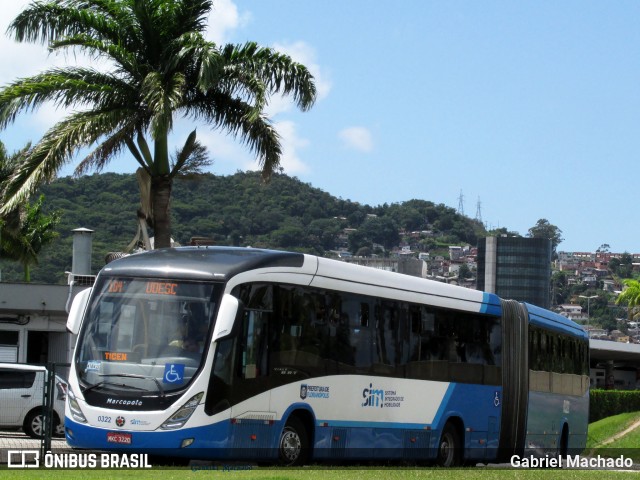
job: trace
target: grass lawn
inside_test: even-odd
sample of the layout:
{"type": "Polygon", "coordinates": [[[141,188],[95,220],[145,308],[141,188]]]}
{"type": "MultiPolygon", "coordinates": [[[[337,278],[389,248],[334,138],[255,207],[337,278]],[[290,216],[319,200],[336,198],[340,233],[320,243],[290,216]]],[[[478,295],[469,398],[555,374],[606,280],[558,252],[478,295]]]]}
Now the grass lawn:
{"type": "MultiPolygon", "coordinates": [[[[587,449],[594,448],[598,446],[608,439],[625,430],[630,426],[640,420],[640,412],[632,412],[630,413],[625,413],[602,419],[589,425],[587,445],[587,449]]],[[[640,444],[635,445],[640,446],[640,444]]]]}
{"type": "Polygon", "coordinates": [[[308,468],[290,470],[264,468],[238,472],[175,470],[94,470],[90,471],[68,470],[40,470],[32,472],[0,470],[0,480],[20,480],[24,479],[53,480],[61,478],[75,480],[104,480],[123,479],[150,480],[159,478],[163,480],[203,480],[209,478],[233,478],[241,480],[352,480],[361,478],[379,480],[431,479],[436,480],[485,480],[489,479],[512,480],[540,480],[625,479],[638,478],[638,472],[623,472],[568,470],[523,470],[479,468],[451,470],[439,469],[406,469],[402,468],[366,469],[349,468],[339,469],[328,469],[308,468]]]}
{"type": "Polygon", "coordinates": [[[609,439],[624,431],[632,425],[640,420],[640,412],[631,412],[617,415],[600,420],[589,425],[589,432],[587,446],[585,451],[585,455],[595,456],[600,455],[604,457],[615,457],[624,456],[633,459],[634,463],[640,463],[640,427],[628,433],[621,438],[605,445],[602,444],[609,439]]]}

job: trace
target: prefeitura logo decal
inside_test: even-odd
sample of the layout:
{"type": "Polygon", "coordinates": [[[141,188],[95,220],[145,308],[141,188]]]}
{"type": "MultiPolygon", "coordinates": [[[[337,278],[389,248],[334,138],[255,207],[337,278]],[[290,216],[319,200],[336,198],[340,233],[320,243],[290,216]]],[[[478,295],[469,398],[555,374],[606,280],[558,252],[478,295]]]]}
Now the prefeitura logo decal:
{"type": "Polygon", "coordinates": [[[300,388],[300,397],[303,401],[308,398],[330,398],[330,386],[323,386],[302,384],[300,388]]]}
{"type": "Polygon", "coordinates": [[[120,416],[116,418],[115,422],[118,427],[123,427],[126,423],[126,421],[124,417],[120,416]]]}

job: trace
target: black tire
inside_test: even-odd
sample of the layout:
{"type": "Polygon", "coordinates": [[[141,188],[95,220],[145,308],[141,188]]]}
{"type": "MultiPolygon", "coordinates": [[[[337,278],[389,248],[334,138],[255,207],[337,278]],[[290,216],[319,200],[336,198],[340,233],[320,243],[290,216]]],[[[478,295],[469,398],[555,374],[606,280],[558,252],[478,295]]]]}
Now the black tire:
{"type": "Polygon", "coordinates": [[[33,410],[26,416],[23,425],[23,430],[28,436],[32,438],[39,439],[43,437],[44,431],[44,418],[41,410],[33,410]]]}
{"type": "Polygon", "coordinates": [[[462,465],[462,449],[459,432],[452,423],[447,423],[442,433],[438,446],[437,458],[436,460],[438,465],[444,467],[456,467],[462,465]]]}
{"type": "Polygon", "coordinates": [[[53,436],[56,437],[64,437],[65,433],[64,422],[62,422],[58,419],[58,415],[54,413],[54,417],[53,436]]]}
{"type": "Polygon", "coordinates": [[[309,455],[309,445],[308,434],[302,422],[297,417],[291,417],[287,422],[282,432],[278,445],[278,460],[281,465],[290,466],[299,466],[303,465],[307,462],[309,455]]]}
{"type": "Polygon", "coordinates": [[[567,457],[568,453],[568,429],[567,425],[565,425],[562,432],[558,451],[558,455],[561,459],[565,459],[567,457]]]}
{"type": "MultiPolygon", "coordinates": [[[[23,431],[30,437],[36,439],[41,439],[44,435],[44,427],[45,427],[43,411],[41,410],[32,410],[25,418],[23,425],[23,431]]],[[[53,423],[53,436],[64,436],[64,427],[58,419],[56,414],[54,412],[52,419],[53,423]]]]}

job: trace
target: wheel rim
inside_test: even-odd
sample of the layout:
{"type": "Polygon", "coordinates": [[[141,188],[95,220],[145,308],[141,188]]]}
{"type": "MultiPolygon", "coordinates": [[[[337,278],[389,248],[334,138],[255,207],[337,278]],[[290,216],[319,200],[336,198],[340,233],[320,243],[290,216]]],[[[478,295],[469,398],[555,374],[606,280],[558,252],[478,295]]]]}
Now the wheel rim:
{"type": "Polygon", "coordinates": [[[449,466],[453,463],[454,450],[453,439],[449,433],[445,433],[442,438],[440,444],[439,453],[439,457],[441,465],[445,466],[449,466]]]}
{"type": "Polygon", "coordinates": [[[289,464],[294,463],[299,458],[302,448],[302,442],[297,432],[290,428],[286,428],[281,439],[280,448],[281,455],[284,461],[289,464]]]}
{"type": "Polygon", "coordinates": [[[43,434],[43,416],[41,415],[36,415],[33,419],[31,423],[31,428],[35,435],[38,436],[42,436],[43,434]]]}

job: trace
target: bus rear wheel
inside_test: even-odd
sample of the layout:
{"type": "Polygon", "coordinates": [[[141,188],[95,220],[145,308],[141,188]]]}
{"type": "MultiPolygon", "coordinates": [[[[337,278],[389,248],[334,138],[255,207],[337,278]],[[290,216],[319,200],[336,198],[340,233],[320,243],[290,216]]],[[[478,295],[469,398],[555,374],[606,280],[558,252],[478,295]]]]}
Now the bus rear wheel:
{"type": "Polygon", "coordinates": [[[305,464],[308,458],[309,448],[308,436],[305,428],[301,421],[295,417],[291,417],[287,422],[282,432],[279,443],[278,448],[279,463],[288,466],[299,466],[305,464]]]}
{"type": "Polygon", "coordinates": [[[438,445],[437,462],[438,465],[444,467],[455,467],[461,465],[461,447],[460,436],[457,430],[453,424],[449,423],[445,426],[438,445]]]}

